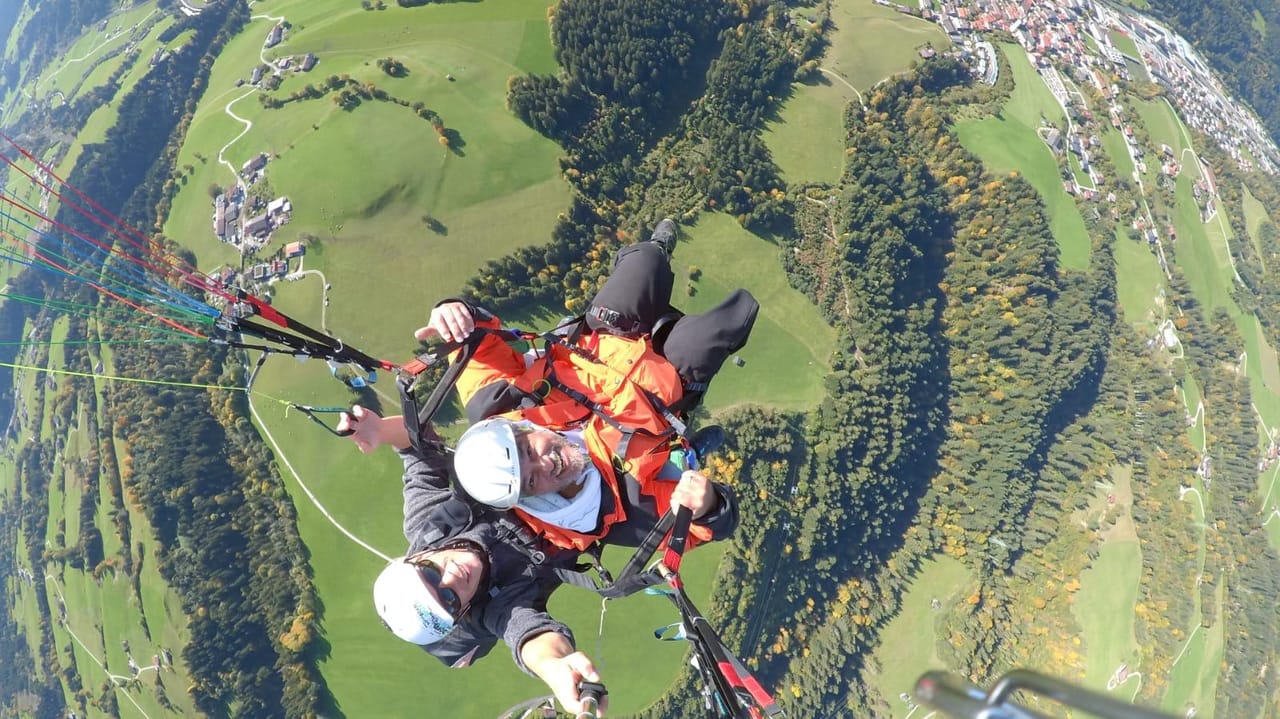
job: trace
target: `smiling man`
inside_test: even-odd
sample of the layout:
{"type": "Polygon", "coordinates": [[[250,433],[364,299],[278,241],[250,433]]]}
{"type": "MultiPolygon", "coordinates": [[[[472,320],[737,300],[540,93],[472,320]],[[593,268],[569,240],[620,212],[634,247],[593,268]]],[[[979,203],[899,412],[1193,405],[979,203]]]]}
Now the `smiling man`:
{"type": "MultiPolygon", "coordinates": [[[[696,405],[727,357],[745,345],[760,307],[747,291],[737,290],[708,312],[687,316],[670,309],[673,276],[669,259],[675,245],[676,224],[668,219],[660,222],[651,239],[620,250],[612,272],[582,320],[560,329],[541,350],[524,355],[506,343],[500,332],[484,335],[455,384],[473,425],[458,442],[454,465],[461,486],[477,501],[499,509],[512,509],[529,527],[558,547],[581,551],[597,542],[636,546],[675,503],[694,511],[689,545],[728,536],[737,524],[737,502],[733,491],[696,471],[686,471],[676,449],[678,418],[696,405]]],[[[461,342],[478,328],[500,330],[500,319],[482,308],[456,299],[437,304],[417,338],[461,342]]]]}

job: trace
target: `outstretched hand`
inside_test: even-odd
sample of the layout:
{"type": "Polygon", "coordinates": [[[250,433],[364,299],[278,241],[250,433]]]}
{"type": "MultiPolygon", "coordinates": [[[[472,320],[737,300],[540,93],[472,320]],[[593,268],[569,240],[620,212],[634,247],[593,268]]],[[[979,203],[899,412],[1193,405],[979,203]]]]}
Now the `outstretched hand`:
{"type": "MultiPolygon", "coordinates": [[[[583,652],[575,652],[556,661],[544,679],[566,711],[575,715],[585,710],[579,691],[580,681],[600,682],[600,678],[591,660],[583,652]]],[[[606,695],[601,701],[598,715],[603,716],[609,700],[606,695]]]]}
{"type": "Polygon", "coordinates": [[[382,418],[376,413],[359,405],[354,405],[349,413],[343,412],[336,427],[339,432],[350,430],[354,433],[348,436],[357,446],[361,452],[368,454],[372,452],[384,442],[381,431],[382,418]]]}
{"type": "Polygon", "coordinates": [[[427,327],[419,328],[415,333],[415,337],[420,340],[428,340],[438,338],[447,342],[460,342],[466,339],[475,329],[475,321],[466,305],[461,302],[449,302],[433,308],[427,327]]]}

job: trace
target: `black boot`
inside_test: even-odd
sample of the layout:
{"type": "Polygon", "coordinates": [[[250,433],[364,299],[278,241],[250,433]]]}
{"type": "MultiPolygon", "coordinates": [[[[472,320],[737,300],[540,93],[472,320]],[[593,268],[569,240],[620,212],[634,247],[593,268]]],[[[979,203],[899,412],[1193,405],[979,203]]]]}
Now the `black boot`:
{"type": "Polygon", "coordinates": [[[699,465],[703,464],[707,456],[716,451],[723,446],[727,439],[727,434],[721,425],[708,425],[701,428],[690,437],[690,445],[698,460],[699,465]]]}
{"type": "Polygon", "coordinates": [[[665,250],[669,257],[673,254],[677,238],[677,223],[671,218],[665,218],[657,224],[649,241],[657,244],[665,250]]]}

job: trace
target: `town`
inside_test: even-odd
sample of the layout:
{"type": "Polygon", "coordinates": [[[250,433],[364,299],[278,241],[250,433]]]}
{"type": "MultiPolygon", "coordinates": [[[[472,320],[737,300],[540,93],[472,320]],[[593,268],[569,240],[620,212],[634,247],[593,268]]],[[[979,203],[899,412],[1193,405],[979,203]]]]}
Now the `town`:
{"type": "Polygon", "coordinates": [[[1078,82],[1093,84],[1104,97],[1115,98],[1119,91],[1108,78],[1114,75],[1131,82],[1149,82],[1160,86],[1188,124],[1210,137],[1245,170],[1255,167],[1274,175],[1280,168],[1280,152],[1255,114],[1226,91],[1205,62],[1185,39],[1152,19],[1094,0],[920,0],[918,9],[878,0],[882,4],[937,22],[951,38],[974,58],[978,76],[991,85],[998,79],[998,67],[986,34],[996,31],[1008,33],[1026,50],[1048,87],[1070,116],[1073,93],[1068,91],[1059,72],[1064,72],[1078,82]]]}

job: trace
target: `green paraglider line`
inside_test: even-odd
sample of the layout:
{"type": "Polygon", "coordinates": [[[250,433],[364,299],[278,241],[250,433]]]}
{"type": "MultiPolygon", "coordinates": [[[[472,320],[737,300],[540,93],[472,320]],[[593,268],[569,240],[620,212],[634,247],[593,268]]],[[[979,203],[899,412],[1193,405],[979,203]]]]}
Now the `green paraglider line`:
{"type": "Polygon", "coordinates": [[[297,407],[296,403],[271,396],[259,391],[241,387],[170,381],[98,374],[15,363],[0,362],[0,367],[5,367],[17,370],[30,370],[44,373],[131,383],[177,387],[193,389],[214,390],[238,392],[255,395],[278,403],[287,407],[297,407]]]}

